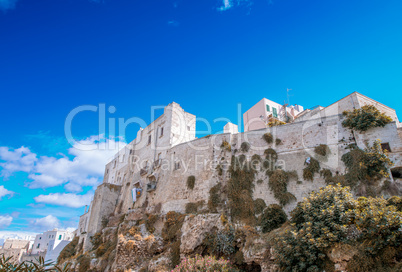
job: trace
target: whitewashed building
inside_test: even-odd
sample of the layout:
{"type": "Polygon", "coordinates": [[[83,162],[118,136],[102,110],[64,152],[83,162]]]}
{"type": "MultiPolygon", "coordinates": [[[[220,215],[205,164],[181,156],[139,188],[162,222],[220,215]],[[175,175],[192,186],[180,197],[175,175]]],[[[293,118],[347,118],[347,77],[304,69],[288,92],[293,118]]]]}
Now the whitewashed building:
{"type": "Polygon", "coordinates": [[[74,237],[73,233],[66,230],[62,230],[54,229],[55,230],[48,231],[41,234],[36,235],[36,236],[31,253],[32,254],[46,253],[45,261],[56,261],[58,256],[61,251],[74,237]]]}

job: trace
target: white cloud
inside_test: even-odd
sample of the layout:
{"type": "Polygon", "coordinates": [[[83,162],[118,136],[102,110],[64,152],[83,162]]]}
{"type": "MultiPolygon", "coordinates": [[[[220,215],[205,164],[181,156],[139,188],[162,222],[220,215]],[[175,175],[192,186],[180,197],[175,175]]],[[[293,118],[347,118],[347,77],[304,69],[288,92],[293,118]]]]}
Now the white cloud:
{"type": "Polygon", "coordinates": [[[9,195],[10,197],[13,196],[14,192],[7,190],[2,184],[0,187],[0,199],[1,201],[2,197],[5,197],[3,196],[9,195]]]}
{"type": "Polygon", "coordinates": [[[119,139],[107,139],[102,136],[92,136],[78,142],[67,151],[71,158],[62,154],[59,158],[54,157],[44,156],[39,157],[27,148],[23,147],[14,150],[7,147],[0,147],[0,158],[3,162],[0,165],[3,168],[1,172],[2,176],[7,177],[16,172],[22,171],[28,173],[30,181],[26,182],[29,188],[46,188],[64,185],[66,190],[70,192],[77,192],[81,191],[83,186],[95,186],[99,184],[104,173],[104,167],[117,152],[127,144],[119,139]]]}
{"type": "Polygon", "coordinates": [[[39,231],[37,232],[42,232],[54,229],[54,228],[58,228],[60,227],[60,223],[59,219],[52,215],[48,215],[48,216],[42,218],[36,219],[30,222],[30,227],[34,230],[39,231]]]}
{"type": "Polygon", "coordinates": [[[229,9],[233,6],[232,4],[232,0],[223,0],[223,4],[219,9],[219,10],[224,11],[229,9]]]}
{"type": "Polygon", "coordinates": [[[15,8],[15,3],[16,5],[17,0],[0,0],[0,9],[2,10],[6,10],[15,8]]]}
{"type": "Polygon", "coordinates": [[[6,228],[12,223],[13,217],[12,217],[8,215],[0,215],[0,229],[2,229],[6,228]]]}
{"type": "MultiPolygon", "coordinates": [[[[253,1],[249,0],[220,0],[222,1],[222,5],[217,10],[224,11],[228,10],[236,6],[240,6],[244,5],[250,7],[253,3],[253,1]]],[[[271,0],[270,1],[271,3],[271,0]]]]}
{"type": "Polygon", "coordinates": [[[84,195],[79,195],[68,193],[52,193],[54,194],[44,195],[40,195],[34,198],[36,202],[41,203],[56,205],[77,208],[87,205],[89,205],[92,198],[92,194],[88,193],[84,195]]]}
{"type": "Polygon", "coordinates": [[[12,174],[16,172],[28,172],[32,171],[36,161],[38,160],[36,154],[32,153],[28,148],[23,146],[17,149],[12,149],[4,146],[0,148],[0,160],[5,162],[0,162],[0,167],[2,167],[1,176],[8,178],[12,174]]]}

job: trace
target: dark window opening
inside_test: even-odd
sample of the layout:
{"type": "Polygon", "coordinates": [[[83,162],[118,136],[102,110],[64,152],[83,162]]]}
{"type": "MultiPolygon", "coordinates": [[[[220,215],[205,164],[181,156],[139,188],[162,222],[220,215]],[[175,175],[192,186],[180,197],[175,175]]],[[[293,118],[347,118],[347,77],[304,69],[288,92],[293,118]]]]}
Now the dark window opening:
{"type": "Polygon", "coordinates": [[[148,142],[149,145],[151,142],[151,138],[152,140],[151,135],[149,135],[148,142]]]}
{"type": "Polygon", "coordinates": [[[396,179],[402,179],[402,167],[397,167],[392,169],[391,168],[391,173],[393,178],[396,179]]]}
{"type": "Polygon", "coordinates": [[[385,151],[392,152],[390,148],[390,147],[389,143],[381,143],[381,146],[384,151],[387,150],[385,151]]]}

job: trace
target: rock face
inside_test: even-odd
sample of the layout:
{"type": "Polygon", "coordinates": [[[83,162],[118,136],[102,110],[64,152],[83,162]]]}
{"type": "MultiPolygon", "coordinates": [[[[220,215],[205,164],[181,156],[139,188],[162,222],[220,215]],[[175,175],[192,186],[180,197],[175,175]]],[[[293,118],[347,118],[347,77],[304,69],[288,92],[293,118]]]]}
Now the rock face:
{"type": "Polygon", "coordinates": [[[202,215],[187,216],[184,222],[182,227],[182,231],[180,251],[183,254],[188,254],[193,252],[195,248],[201,245],[207,233],[209,233],[214,229],[222,229],[222,223],[219,214],[200,214],[202,215]]]}
{"type": "Polygon", "coordinates": [[[340,243],[338,243],[328,250],[327,255],[330,260],[334,263],[335,263],[335,267],[336,271],[344,271],[346,270],[347,262],[351,260],[358,252],[358,250],[352,246],[348,244],[340,243]]]}
{"type": "MultiPolygon", "coordinates": [[[[276,166],[284,170],[294,172],[298,178],[287,182],[287,191],[293,195],[297,201],[291,201],[282,208],[288,213],[305,197],[311,192],[327,185],[323,176],[315,173],[314,182],[302,180],[306,159],[315,157],[314,148],[321,144],[327,145],[330,150],[330,155],[320,162],[321,169],[328,169],[333,173],[344,173],[346,168],[340,159],[343,154],[349,152],[349,145],[354,144],[361,148],[377,139],[381,139],[393,150],[388,154],[398,168],[402,166],[402,146],[400,125],[393,110],[386,107],[359,94],[354,93],[325,108],[318,108],[307,112],[290,124],[242,133],[226,133],[207,136],[199,139],[195,139],[195,116],[186,112],[175,102],[165,108],[163,115],[137,134],[137,138],[118,153],[112,161],[106,165],[104,183],[97,189],[90,210],[80,218],[79,238],[85,249],[80,253],[99,259],[94,270],[101,271],[168,271],[176,260],[199,253],[209,254],[203,244],[207,234],[221,232],[227,223],[221,218],[221,214],[230,214],[227,183],[231,178],[230,168],[233,156],[241,157],[250,162],[253,157],[265,158],[265,151],[272,148],[277,154],[276,166]],[[342,111],[360,107],[371,102],[396,120],[384,127],[371,129],[364,133],[352,132],[342,126],[342,111]],[[173,238],[166,239],[162,234],[168,212],[181,213],[185,218],[183,224],[173,238]],[[92,247],[91,237],[102,232],[106,221],[112,229],[103,234],[103,251],[92,247]],[[211,209],[207,204],[211,197],[211,191],[218,185],[222,187],[217,194],[221,199],[218,208],[211,209]],[[190,176],[196,177],[193,187],[189,188],[187,181],[190,176]],[[273,140],[270,144],[264,138],[265,134],[271,134],[273,140]],[[250,145],[250,149],[242,150],[241,146],[246,142],[250,145]],[[188,211],[188,204],[192,204],[195,211],[188,211]],[[149,216],[157,216],[158,220],[153,222],[149,216]],[[199,207],[197,203],[203,203],[204,207],[199,207]]],[[[274,264],[274,255],[260,231],[237,222],[229,220],[235,227],[243,232],[232,245],[242,263],[258,271],[273,272],[279,270],[274,264]]],[[[267,205],[280,203],[269,187],[269,176],[261,164],[255,173],[250,202],[260,199],[267,205]]],[[[339,245],[328,253],[338,270],[342,270],[355,253],[352,249],[343,245],[339,245]]]]}

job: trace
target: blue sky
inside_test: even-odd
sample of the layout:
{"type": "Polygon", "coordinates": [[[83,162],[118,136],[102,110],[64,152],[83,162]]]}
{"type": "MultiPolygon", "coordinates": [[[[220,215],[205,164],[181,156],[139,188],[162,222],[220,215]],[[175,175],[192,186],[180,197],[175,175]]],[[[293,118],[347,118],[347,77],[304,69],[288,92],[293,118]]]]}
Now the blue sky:
{"type": "MultiPolygon", "coordinates": [[[[77,221],[97,184],[101,181],[104,163],[115,152],[79,152],[67,142],[64,132],[65,120],[70,111],[81,105],[116,107],[115,113],[107,113],[106,118],[123,118],[140,117],[149,123],[151,106],[166,105],[172,101],[179,103],[185,110],[211,121],[219,117],[226,117],[237,123],[237,106],[240,102],[244,111],[264,97],[282,103],[286,98],[286,88],[292,88],[290,101],[308,108],[318,105],[325,106],[354,91],[358,91],[395,109],[398,113],[402,112],[402,52],[402,2],[398,0],[375,1],[269,0],[205,0],[201,1],[179,0],[150,1],[118,0],[91,1],[87,0],[45,0],[39,1],[17,0],[0,0],[0,171],[0,232],[39,232],[51,227],[76,227],[77,221]]],[[[97,112],[84,112],[74,119],[72,130],[74,138],[96,146],[99,133],[97,112]]],[[[130,125],[123,136],[128,141],[133,140],[139,125],[130,125]]],[[[101,138],[100,142],[118,143],[122,138],[101,138]]],[[[220,132],[224,123],[213,123],[212,132],[220,132]]],[[[198,129],[206,129],[200,123],[198,129]]]]}

